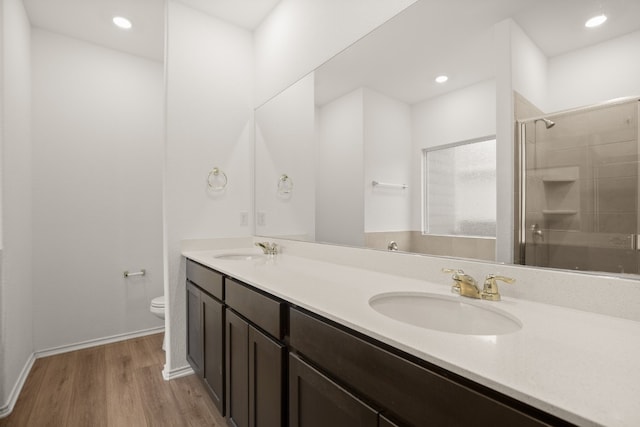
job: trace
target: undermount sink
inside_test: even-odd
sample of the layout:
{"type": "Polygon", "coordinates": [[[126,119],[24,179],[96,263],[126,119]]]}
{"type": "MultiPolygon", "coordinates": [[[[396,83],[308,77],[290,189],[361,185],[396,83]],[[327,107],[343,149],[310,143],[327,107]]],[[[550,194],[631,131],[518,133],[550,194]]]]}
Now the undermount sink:
{"type": "Polygon", "coordinates": [[[369,305],[376,311],[386,316],[404,323],[428,329],[451,333],[467,335],[500,335],[515,332],[521,329],[522,325],[518,319],[498,308],[487,305],[496,303],[472,300],[466,301],[465,297],[455,296],[446,296],[437,294],[413,292],[396,292],[376,295],[369,300],[369,305]]]}
{"type": "Polygon", "coordinates": [[[225,254],[215,255],[214,258],[224,260],[246,261],[250,261],[259,259],[263,259],[266,255],[254,253],[231,253],[225,254]]]}

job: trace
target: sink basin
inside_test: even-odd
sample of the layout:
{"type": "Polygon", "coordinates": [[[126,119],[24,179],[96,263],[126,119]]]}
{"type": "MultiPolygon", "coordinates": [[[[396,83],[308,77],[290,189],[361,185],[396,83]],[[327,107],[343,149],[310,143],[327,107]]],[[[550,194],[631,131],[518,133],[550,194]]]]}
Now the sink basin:
{"type": "Polygon", "coordinates": [[[471,300],[458,296],[446,296],[437,294],[412,292],[378,294],[369,300],[369,305],[376,311],[386,316],[404,323],[428,329],[451,333],[469,335],[500,335],[515,332],[522,328],[522,324],[518,319],[498,308],[488,305],[496,303],[471,300]]]}
{"type": "Polygon", "coordinates": [[[231,253],[225,254],[215,255],[214,258],[224,260],[246,261],[250,261],[255,260],[262,259],[266,256],[262,254],[250,253],[231,253]]]}

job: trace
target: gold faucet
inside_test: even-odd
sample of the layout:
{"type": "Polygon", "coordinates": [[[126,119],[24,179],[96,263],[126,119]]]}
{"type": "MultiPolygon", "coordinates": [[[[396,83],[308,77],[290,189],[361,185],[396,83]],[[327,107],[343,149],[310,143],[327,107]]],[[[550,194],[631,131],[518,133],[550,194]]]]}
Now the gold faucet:
{"type": "Polygon", "coordinates": [[[276,255],[278,252],[278,246],[276,243],[264,242],[255,242],[255,246],[256,246],[260,247],[263,251],[264,254],[269,255],[276,255]]]}
{"type": "Polygon", "coordinates": [[[444,273],[453,273],[451,278],[455,281],[453,282],[451,290],[453,293],[457,293],[463,296],[471,298],[480,299],[481,297],[481,293],[474,278],[467,274],[461,269],[456,270],[443,268],[442,271],[444,273]]]}
{"type": "Polygon", "coordinates": [[[511,284],[515,282],[515,279],[503,276],[499,276],[494,274],[490,274],[486,277],[483,290],[481,294],[482,299],[486,300],[495,301],[500,301],[501,299],[497,283],[497,281],[501,281],[505,283],[511,284]]]}

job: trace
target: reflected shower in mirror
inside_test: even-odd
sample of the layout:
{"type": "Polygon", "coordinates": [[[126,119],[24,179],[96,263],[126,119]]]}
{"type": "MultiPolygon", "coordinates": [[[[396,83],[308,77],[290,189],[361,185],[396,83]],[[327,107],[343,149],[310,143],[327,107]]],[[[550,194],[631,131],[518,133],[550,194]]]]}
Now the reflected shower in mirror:
{"type": "MultiPolygon", "coordinates": [[[[640,15],[640,0],[607,0],[597,3],[609,11],[609,20],[599,28],[584,27],[595,6],[588,0],[512,0],[420,0],[256,110],[256,234],[387,250],[391,240],[402,251],[510,262],[523,262],[520,234],[517,169],[518,143],[515,120],[535,119],[526,125],[561,136],[568,129],[558,112],[640,94],[640,22],[632,17],[640,15]],[[430,233],[426,226],[423,152],[495,134],[496,160],[496,236],[479,237],[453,233],[430,233]],[[295,177],[296,191],[287,199],[278,198],[274,187],[283,172],[295,177]],[[374,186],[374,181],[393,185],[374,186]]],[[[526,223],[529,235],[550,238],[556,223],[572,222],[571,217],[547,213],[544,221],[526,223]]],[[[535,265],[627,272],[633,269],[580,266],[573,262],[541,263],[544,251],[554,252],[553,244],[543,250],[538,244],[535,265]]],[[[580,206],[580,228],[588,224],[582,220],[591,214],[599,228],[612,219],[615,212],[580,206]]],[[[597,190],[608,195],[598,203],[620,196],[604,183],[597,190]]],[[[565,194],[570,199],[577,190],[572,189],[565,194]]],[[[480,209],[475,203],[467,208],[480,209]]]]}
{"type": "Polygon", "coordinates": [[[519,237],[520,263],[537,266],[622,273],[639,273],[638,228],[639,154],[638,125],[638,99],[624,100],[520,121],[521,185],[521,217],[519,237]]]}

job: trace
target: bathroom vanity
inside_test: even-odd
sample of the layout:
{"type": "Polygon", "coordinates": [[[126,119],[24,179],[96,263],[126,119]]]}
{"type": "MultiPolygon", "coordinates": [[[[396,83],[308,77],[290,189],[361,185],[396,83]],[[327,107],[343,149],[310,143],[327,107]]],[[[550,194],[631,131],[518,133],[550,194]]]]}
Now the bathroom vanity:
{"type": "Polygon", "coordinates": [[[637,391],[640,372],[631,359],[640,354],[636,337],[640,335],[640,327],[637,322],[510,298],[500,302],[480,301],[492,310],[497,307],[522,323],[521,330],[495,335],[473,335],[425,329],[396,321],[376,312],[370,305],[376,296],[393,291],[424,292],[452,299],[448,286],[283,254],[274,257],[258,255],[229,257],[229,251],[187,251],[187,290],[195,285],[203,296],[206,286],[193,271],[208,271],[215,282],[222,282],[222,298],[213,298],[221,305],[223,321],[192,324],[192,308],[201,306],[189,304],[189,362],[209,386],[208,363],[213,363],[225,384],[223,394],[211,393],[231,426],[365,425],[379,426],[470,425],[636,425],[640,420],[633,395],[637,391]],[[209,347],[197,344],[223,333],[224,345],[209,347]],[[207,355],[208,351],[224,356],[224,365],[207,355]],[[192,355],[191,351],[204,352],[204,356],[192,355]]]}
{"type": "Polygon", "coordinates": [[[295,426],[351,426],[450,425],[498,425],[536,426],[541,425],[563,425],[563,421],[429,363],[422,361],[337,323],[192,260],[187,260],[188,326],[188,359],[195,372],[203,379],[216,405],[226,417],[230,425],[239,427],[260,425],[270,427],[286,425],[295,426]],[[223,354],[226,360],[222,369],[221,358],[223,354]]]}

